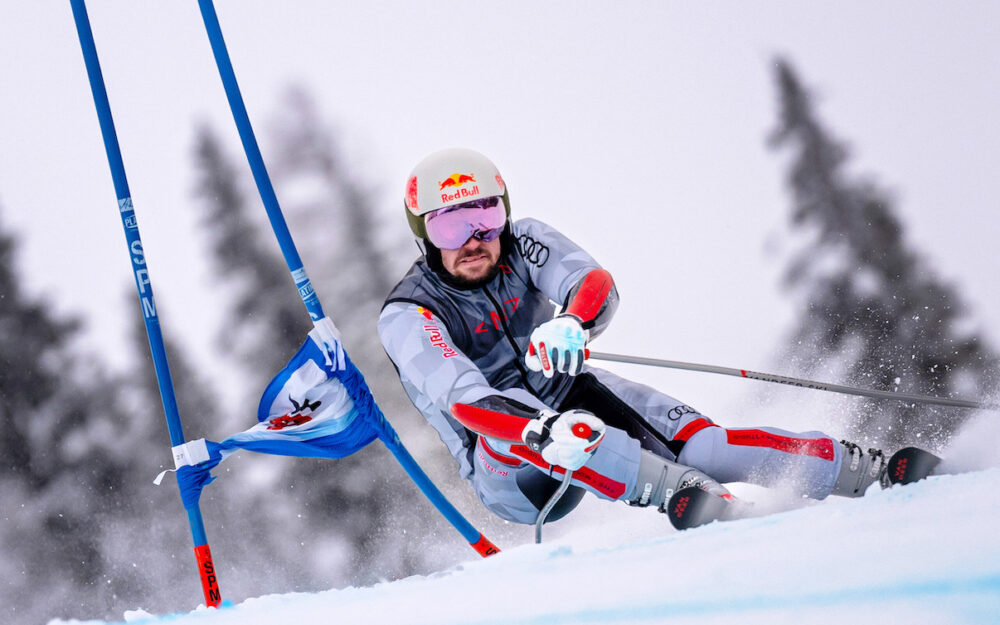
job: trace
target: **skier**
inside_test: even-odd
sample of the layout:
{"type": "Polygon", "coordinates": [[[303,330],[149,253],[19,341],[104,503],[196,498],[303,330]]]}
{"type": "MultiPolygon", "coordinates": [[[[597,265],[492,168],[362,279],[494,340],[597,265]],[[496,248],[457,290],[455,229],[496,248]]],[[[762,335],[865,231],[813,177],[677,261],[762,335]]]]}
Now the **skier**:
{"type": "Polygon", "coordinates": [[[567,470],[573,472],[571,486],[548,516],[549,522],[567,515],[589,490],[599,497],[667,511],[675,527],[689,527],[732,515],[740,507],[721,483],[747,482],[768,486],[784,484],[811,498],[821,499],[831,494],[856,497],[885,475],[886,460],[881,451],[838,441],[818,431],[794,433],[774,428],[723,428],[693,408],[658,391],[586,364],[587,344],[607,327],[619,303],[612,276],[582,249],[552,227],[533,219],[511,220],[508,191],[498,169],[487,157],[468,149],[446,149],[424,158],[408,177],[404,200],[406,216],[423,254],[387,297],[378,324],[378,333],[410,399],[438,433],[485,506],[505,520],[532,524],[567,470]],[[694,511],[670,505],[672,495],[690,486],[711,494],[714,504],[694,511]]]}

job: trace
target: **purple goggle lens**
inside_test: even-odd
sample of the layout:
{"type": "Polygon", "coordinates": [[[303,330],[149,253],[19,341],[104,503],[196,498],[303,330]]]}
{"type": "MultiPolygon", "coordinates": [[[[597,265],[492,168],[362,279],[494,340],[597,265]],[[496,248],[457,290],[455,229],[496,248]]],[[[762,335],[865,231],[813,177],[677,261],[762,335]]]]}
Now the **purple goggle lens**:
{"type": "Polygon", "coordinates": [[[425,222],[428,238],[438,249],[453,250],[461,248],[471,237],[487,242],[494,240],[501,234],[506,222],[506,210],[499,197],[490,197],[461,204],[436,211],[427,215],[425,222]]]}

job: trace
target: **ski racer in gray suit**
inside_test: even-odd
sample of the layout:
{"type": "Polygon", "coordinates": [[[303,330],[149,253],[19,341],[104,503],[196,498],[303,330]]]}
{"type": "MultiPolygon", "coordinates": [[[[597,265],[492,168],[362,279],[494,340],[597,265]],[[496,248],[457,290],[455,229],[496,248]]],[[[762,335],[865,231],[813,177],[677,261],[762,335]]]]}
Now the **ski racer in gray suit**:
{"type": "Polygon", "coordinates": [[[586,344],[607,328],[619,303],[612,276],[584,251],[552,227],[533,219],[510,220],[509,194],[498,170],[485,156],[471,150],[449,149],[430,155],[418,164],[407,181],[405,200],[407,219],[424,253],[389,294],[377,324],[380,337],[410,399],[438,433],[485,506],[506,520],[533,524],[541,508],[560,484],[557,475],[572,469],[572,486],[547,519],[558,520],[578,504],[585,492],[635,505],[663,508],[676,490],[691,484],[732,501],[722,482],[788,483],[808,497],[823,498],[830,494],[860,496],[880,475],[882,453],[839,442],[820,432],[793,433],[769,427],[724,429],[693,408],[665,394],[585,364],[586,344]],[[471,430],[454,417],[456,407],[470,407],[531,419],[519,436],[502,438],[471,430]],[[589,435],[580,439],[580,427],[589,435]]]}

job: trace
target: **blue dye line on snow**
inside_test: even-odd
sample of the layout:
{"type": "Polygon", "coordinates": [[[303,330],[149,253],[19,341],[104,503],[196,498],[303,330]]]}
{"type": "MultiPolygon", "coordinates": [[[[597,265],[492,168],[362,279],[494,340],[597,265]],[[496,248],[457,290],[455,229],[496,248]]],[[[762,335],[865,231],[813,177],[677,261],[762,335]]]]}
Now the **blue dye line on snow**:
{"type": "MultiPolygon", "coordinates": [[[[972,578],[917,581],[803,594],[775,594],[729,599],[723,598],[684,602],[666,602],[642,606],[589,609],[572,612],[546,612],[531,616],[506,616],[501,618],[475,621],[460,620],[464,625],[509,625],[514,620],[520,625],[565,625],[583,623],[603,623],[649,621],[661,621],[672,618],[706,616],[733,613],[827,607],[851,603],[885,604],[907,599],[920,598],[926,599],[975,594],[992,594],[1000,604],[1000,572],[972,578]]],[[[200,616],[210,623],[214,609],[200,612],[174,613],[115,625],[147,625],[194,621],[200,616]]],[[[981,622],[976,615],[989,615],[995,606],[967,605],[959,611],[962,616],[981,622]]],[[[229,609],[239,609],[227,600],[222,607],[229,609]]],[[[407,621],[402,616],[397,623],[404,625],[407,621]]],[[[456,622],[444,617],[442,623],[456,622]]]]}
{"type": "MultiPolygon", "coordinates": [[[[731,613],[823,607],[851,603],[888,603],[902,599],[942,597],[971,594],[993,594],[1000,604],[1000,574],[991,574],[982,577],[908,582],[797,595],[776,594],[730,599],[722,598],[688,602],[666,602],[657,604],[631,607],[587,609],[576,612],[552,612],[526,617],[518,617],[465,622],[469,625],[509,625],[512,619],[523,625],[565,625],[577,623],[599,623],[628,622],[731,613]]],[[[981,612],[975,606],[969,605],[961,610],[965,614],[981,612]]]]}

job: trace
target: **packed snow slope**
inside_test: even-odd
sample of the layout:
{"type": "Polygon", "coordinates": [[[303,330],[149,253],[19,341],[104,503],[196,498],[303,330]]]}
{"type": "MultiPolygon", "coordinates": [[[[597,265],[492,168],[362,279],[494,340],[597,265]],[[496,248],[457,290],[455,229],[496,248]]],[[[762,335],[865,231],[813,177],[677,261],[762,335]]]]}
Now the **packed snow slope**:
{"type": "Polygon", "coordinates": [[[128,622],[211,625],[320,624],[464,625],[648,623],[730,623],[774,625],[778,623],[950,623],[1000,623],[1000,468],[937,477],[883,491],[875,487],[862,499],[835,498],[761,516],[677,532],[654,510],[630,509],[620,504],[601,504],[606,521],[558,535],[540,545],[522,545],[485,560],[472,560],[438,574],[389,582],[366,588],[349,588],[310,594],[273,595],[248,600],[238,605],[156,617],[138,610],[123,615],[128,622]]]}

